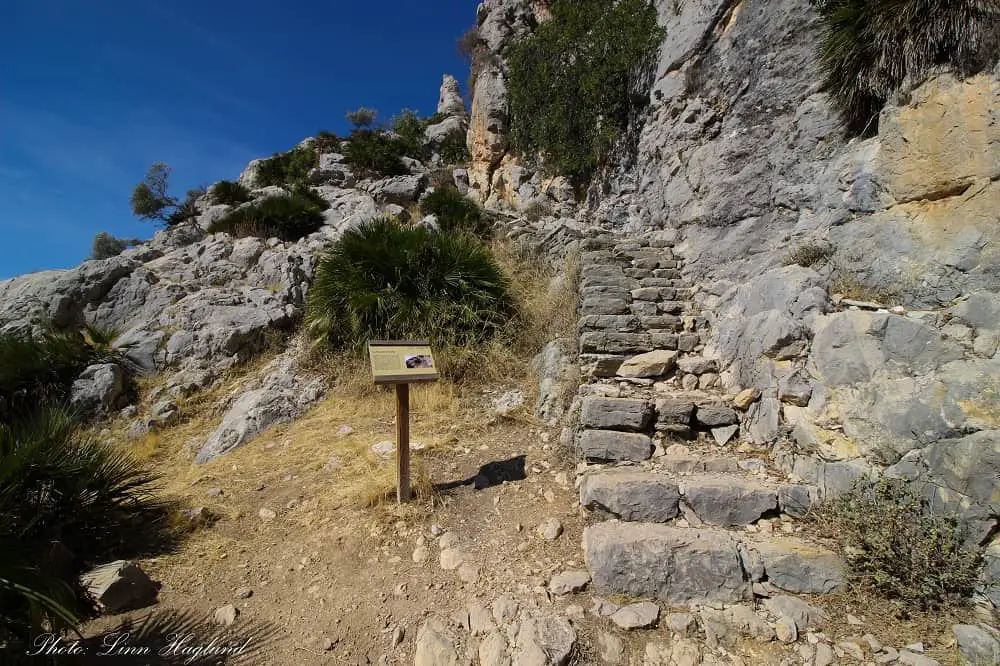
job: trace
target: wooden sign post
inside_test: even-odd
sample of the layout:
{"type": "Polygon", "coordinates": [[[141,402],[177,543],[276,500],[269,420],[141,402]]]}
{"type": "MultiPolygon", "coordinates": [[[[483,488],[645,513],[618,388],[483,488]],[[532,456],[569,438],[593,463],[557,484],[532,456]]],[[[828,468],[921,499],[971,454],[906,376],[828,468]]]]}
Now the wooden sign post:
{"type": "Polygon", "coordinates": [[[369,346],[369,355],[375,384],[395,384],[396,406],[397,497],[397,501],[401,503],[412,499],[410,483],[409,410],[409,383],[437,381],[438,373],[428,341],[370,341],[369,346]]]}

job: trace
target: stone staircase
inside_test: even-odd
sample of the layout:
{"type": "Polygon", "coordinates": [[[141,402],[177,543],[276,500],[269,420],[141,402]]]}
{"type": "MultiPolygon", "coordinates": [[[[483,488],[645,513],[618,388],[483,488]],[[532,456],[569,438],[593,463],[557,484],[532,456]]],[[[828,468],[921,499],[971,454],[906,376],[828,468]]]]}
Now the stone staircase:
{"type": "Polygon", "coordinates": [[[587,463],[579,480],[580,502],[602,520],[586,528],[583,539],[585,558],[597,592],[657,599],[673,605],[728,604],[783,593],[823,594],[835,590],[843,581],[843,564],[836,554],[810,541],[797,521],[817,498],[816,487],[789,482],[764,452],[740,441],[740,420],[759,395],[747,390],[734,398],[722,392],[716,362],[701,355],[709,332],[710,320],[697,310],[690,285],[685,284],[669,231],[623,240],[610,234],[588,239],[583,249],[580,293],[580,366],[578,452],[587,463]]]}

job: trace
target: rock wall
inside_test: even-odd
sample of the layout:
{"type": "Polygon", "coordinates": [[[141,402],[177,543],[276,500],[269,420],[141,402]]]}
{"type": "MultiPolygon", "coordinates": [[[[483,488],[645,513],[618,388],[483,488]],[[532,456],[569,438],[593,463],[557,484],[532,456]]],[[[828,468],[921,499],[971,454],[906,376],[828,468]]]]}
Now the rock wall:
{"type": "MultiPolygon", "coordinates": [[[[694,0],[656,3],[668,36],[662,48],[646,116],[640,120],[638,155],[608,176],[607,195],[592,201],[593,216],[606,226],[632,234],[659,229],[676,231],[688,281],[696,286],[696,299],[712,317],[713,334],[705,353],[719,362],[721,382],[733,394],[752,386],[763,393],[746,417],[744,436],[770,446],[783,468],[801,481],[822,486],[830,473],[850,480],[862,473],[884,473],[916,480],[934,503],[961,514],[970,526],[969,541],[999,549],[1000,495],[997,331],[1000,283],[1000,67],[964,80],[943,69],[890,102],[879,116],[877,136],[848,139],[825,91],[813,55],[820,30],[807,0],[694,0]]],[[[985,590],[997,602],[997,583],[985,590]]]]}
{"type": "MultiPolygon", "coordinates": [[[[863,473],[884,473],[916,480],[933,502],[963,515],[970,527],[969,541],[989,545],[991,571],[1000,566],[1000,508],[998,344],[1000,336],[1000,66],[964,80],[943,69],[890,100],[878,119],[878,132],[869,138],[848,138],[822,83],[813,54],[821,29],[808,0],[657,0],[656,7],[667,36],[661,47],[648,107],[631,132],[639,137],[634,152],[610,169],[578,216],[628,237],[659,230],[672,232],[697,304],[712,318],[705,354],[718,362],[721,385],[732,394],[754,387],[762,394],[743,419],[743,437],[771,447],[776,461],[797,481],[842,490],[863,473]]],[[[473,179],[488,205],[518,208],[517,187],[530,179],[510,170],[503,131],[503,54],[524,30],[529,2],[499,1],[480,5],[480,31],[495,58],[477,82],[470,145],[476,147],[473,179]]],[[[983,592],[999,603],[996,581],[983,592]]]]}

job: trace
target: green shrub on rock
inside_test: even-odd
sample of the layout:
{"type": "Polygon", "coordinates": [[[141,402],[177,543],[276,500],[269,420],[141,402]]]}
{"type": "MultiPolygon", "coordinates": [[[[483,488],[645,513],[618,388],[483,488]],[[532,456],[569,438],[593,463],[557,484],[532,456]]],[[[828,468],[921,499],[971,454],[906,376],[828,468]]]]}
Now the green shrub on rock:
{"type": "Polygon", "coordinates": [[[436,216],[440,230],[444,232],[465,232],[480,236],[488,235],[491,229],[491,225],[478,204],[462,194],[454,186],[442,185],[437,187],[420,201],[420,209],[423,214],[436,216]]]}
{"type": "Polygon", "coordinates": [[[111,258],[117,256],[126,249],[141,243],[141,239],[130,239],[118,238],[107,232],[100,232],[95,235],[92,245],[91,259],[100,260],[111,258]]]}
{"type": "Polygon", "coordinates": [[[885,102],[908,80],[919,82],[936,65],[955,67],[961,74],[970,74],[995,65],[1000,55],[1000,0],[811,0],[821,17],[825,32],[818,48],[818,56],[831,95],[851,133],[873,134],[878,131],[877,117],[885,102]]]}
{"type": "Polygon", "coordinates": [[[361,177],[380,177],[404,175],[409,172],[401,158],[406,154],[406,144],[396,136],[383,130],[365,129],[356,129],[344,145],[344,155],[346,163],[361,177]]]}
{"type": "Polygon", "coordinates": [[[515,44],[510,54],[508,86],[510,105],[512,138],[515,149],[526,155],[541,154],[548,168],[569,178],[577,188],[587,185],[598,166],[606,159],[628,122],[632,102],[631,95],[642,74],[641,68],[653,55],[663,34],[657,23],[656,9],[646,0],[556,0],[551,6],[552,18],[540,24],[533,35],[515,44]]]}
{"type": "Polygon", "coordinates": [[[324,222],[323,211],[329,208],[329,204],[307,187],[298,187],[288,194],[264,199],[251,205],[237,209],[211,224],[208,231],[212,233],[224,232],[239,236],[277,237],[285,241],[296,241],[320,229],[324,222]]]}
{"type": "Polygon", "coordinates": [[[854,582],[883,596],[926,608],[968,597],[974,590],[982,563],[981,552],[964,545],[963,531],[957,519],[935,511],[919,493],[904,480],[881,477],[875,480],[863,477],[849,492],[820,509],[818,515],[832,536],[841,540],[841,548],[848,566],[848,575],[854,582]]]}
{"type": "Polygon", "coordinates": [[[166,163],[154,163],[148,170],[142,182],[135,186],[130,198],[130,203],[133,214],[140,218],[168,223],[171,216],[177,205],[177,199],[168,195],[170,168],[166,163]]]}
{"type": "Polygon", "coordinates": [[[439,345],[468,345],[489,338],[502,330],[509,320],[514,308],[507,281],[489,249],[479,240],[469,235],[432,232],[422,227],[405,227],[388,218],[377,218],[346,232],[321,260],[307,303],[307,321],[310,332],[316,340],[337,347],[359,347],[372,339],[429,339],[439,345]]]}
{"type": "Polygon", "coordinates": [[[211,189],[211,199],[217,205],[221,204],[233,206],[237,206],[250,200],[250,191],[240,183],[226,180],[224,180],[215,184],[211,189]]]}
{"type": "Polygon", "coordinates": [[[317,154],[335,153],[340,152],[342,145],[341,140],[333,133],[326,131],[320,131],[315,138],[314,149],[317,154]]]}
{"type": "Polygon", "coordinates": [[[470,158],[470,154],[467,146],[466,133],[462,132],[453,132],[445,137],[440,144],[439,151],[440,156],[443,163],[449,165],[455,165],[464,164],[468,162],[470,158]]]}
{"type": "Polygon", "coordinates": [[[258,178],[261,186],[281,186],[292,185],[304,182],[310,170],[316,167],[318,158],[315,150],[311,147],[297,147],[284,153],[278,153],[260,163],[258,171],[258,178]]]}
{"type": "Polygon", "coordinates": [[[392,131],[396,136],[399,147],[403,155],[420,160],[426,159],[427,151],[424,146],[425,130],[428,123],[423,120],[412,110],[405,109],[392,119],[392,131]]]}

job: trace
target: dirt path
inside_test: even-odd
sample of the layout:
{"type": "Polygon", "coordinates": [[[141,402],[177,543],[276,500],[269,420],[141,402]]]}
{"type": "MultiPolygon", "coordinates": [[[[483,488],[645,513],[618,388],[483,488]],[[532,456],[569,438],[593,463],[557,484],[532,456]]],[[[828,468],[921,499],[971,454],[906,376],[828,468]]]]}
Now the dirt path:
{"type": "MultiPolygon", "coordinates": [[[[170,491],[191,507],[204,506],[219,520],[194,532],[179,552],[140,563],[162,586],[156,611],[187,611],[210,619],[216,609],[232,603],[240,613],[230,630],[258,647],[249,661],[256,664],[412,664],[417,627],[431,611],[446,616],[477,598],[487,604],[505,594],[524,604],[552,605],[545,587],[553,572],[583,566],[579,542],[585,518],[576,500],[573,463],[559,451],[558,432],[534,426],[524,410],[512,418],[496,417],[482,394],[458,398],[443,387],[416,393],[412,437],[427,444],[415,453],[415,468],[424,496],[402,508],[389,501],[373,508],[360,508],[358,502],[391,486],[393,461],[371,453],[370,445],[392,436],[391,404],[387,396],[357,401],[331,398],[297,423],[276,430],[208,466],[192,467],[182,455],[160,457],[157,463],[170,478],[170,491]],[[453,540],[466,555],[466,567],[450,571],[441,568],[439,540],[453,540]],[[538,534],[537,526],[551,517],[561,522],[562,535],[549,541],[538,534]],[[487,487],[478,489],[471,482],[485,466],[487,487]],[[428,494],[429,482],[443,486],[428,494]]],[[[157,446],[164,451],[177,448],[177,440],[191,435],[190,429],[179,428],[174,437],[166,432],[157,446]]],[[[89,634],[103,630],[123,617],[109,617],[90,625],[89,634]]],[[[573,601],[555,600],[560,607],[573,601]]]]}

